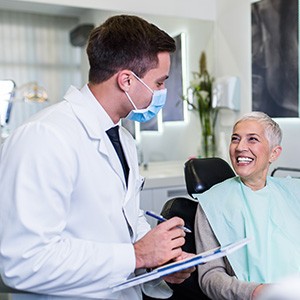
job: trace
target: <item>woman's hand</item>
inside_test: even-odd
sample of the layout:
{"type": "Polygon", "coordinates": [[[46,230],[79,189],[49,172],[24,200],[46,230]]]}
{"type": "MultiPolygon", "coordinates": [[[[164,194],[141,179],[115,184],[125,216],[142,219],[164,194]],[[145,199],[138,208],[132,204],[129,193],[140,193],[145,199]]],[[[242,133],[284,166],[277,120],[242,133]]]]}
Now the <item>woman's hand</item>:
{"type": "MultiPolygon", "coordinates": [[[[168,282],[174,284],[179,284],[186,280],[186,279],[190,277],[191,273],[195,271],[196,269],[196,267],[192,267],[187,269],[165,276],[163,279],[168,282]]],[[[195,254],[188,253],[184,252],[183,251],[181,256],[176,258],[174,261],[179,261],[186,258],[195,256],[195,254]]]]}

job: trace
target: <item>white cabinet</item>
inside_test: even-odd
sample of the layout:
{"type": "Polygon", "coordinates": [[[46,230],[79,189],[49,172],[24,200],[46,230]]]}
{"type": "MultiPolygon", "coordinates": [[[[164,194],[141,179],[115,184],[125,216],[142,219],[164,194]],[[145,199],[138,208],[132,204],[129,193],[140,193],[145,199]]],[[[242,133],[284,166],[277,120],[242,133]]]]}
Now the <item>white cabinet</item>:
{"type": "MultiPolygon", "coordinates": [[[[187,193],[185,185],[183,186],[175,186],[162,188],[158,188],[144,189],[141,193],[141,200],[140,205],[141,207],[144,211],[149,210],[153,211],[159,214],[160,214],[163,206],[167,200],[172,198],[181,196],[188,197],[189,197],[187,193]]],[[[148,216],[146,216],[146,217],[152,228],[157,224],[157,220],[154,219],[148,216]]]]}
{"type": "MultiPolygon", "coordinates": [[[[141,175],[145,177],[145,182],[143,190],[141,191],[140,206],[144,211],[149,210],[153,211],[160,214],[163,206],[167,200],[172,198],[181,196],[185,197],[189,197],[186,188],[184,177],[184,171],[182,162],[163,162],[159,163],[150,163],[147,170],[141,169],[141,175]]],[[[157,220],[154,219],[148,216],[146,217],[152,228],[157,224],[157,220]]]]}

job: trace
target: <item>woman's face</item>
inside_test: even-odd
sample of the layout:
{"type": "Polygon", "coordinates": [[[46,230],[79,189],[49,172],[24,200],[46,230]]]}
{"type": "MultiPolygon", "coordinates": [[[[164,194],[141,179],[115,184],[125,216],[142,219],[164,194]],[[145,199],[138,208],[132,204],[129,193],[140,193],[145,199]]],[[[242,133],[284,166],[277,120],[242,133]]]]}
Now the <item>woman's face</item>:
{"type": "Polygon", "coordinates": [[[245,184],[253,189],[260,189],[264,187],[266,182],[266,179],[270,163],[277,158],[276,152],[278,148],[282,149],[278,146],[273,149],[270,149],[269,141],[266,138],[264,126],[260,123],[254,120],[248,120],[237,123],[233,130],[229,152],[232,165],[235,171],[241,178],[244,183],[245,184]]]}

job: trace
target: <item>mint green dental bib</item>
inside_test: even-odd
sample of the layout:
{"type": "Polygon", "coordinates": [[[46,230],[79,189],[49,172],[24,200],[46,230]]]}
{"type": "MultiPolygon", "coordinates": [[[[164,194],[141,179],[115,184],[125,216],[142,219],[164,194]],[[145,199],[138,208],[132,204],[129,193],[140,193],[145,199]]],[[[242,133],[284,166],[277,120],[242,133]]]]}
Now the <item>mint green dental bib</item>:
{"type": "Polygon", "coordinates": [[[267,177],[267,186],[258,191],[253,191],[242,183],[239,177],[235,177],[213,187],[208,191],[202,194],[198,194],[197,197],[220,244],[224,245],[249,236],[254,240],[243,248],[227,256],[239,280],[266,283],[276,282],[282,278],[300,273],[300,179],[267,177]]]}

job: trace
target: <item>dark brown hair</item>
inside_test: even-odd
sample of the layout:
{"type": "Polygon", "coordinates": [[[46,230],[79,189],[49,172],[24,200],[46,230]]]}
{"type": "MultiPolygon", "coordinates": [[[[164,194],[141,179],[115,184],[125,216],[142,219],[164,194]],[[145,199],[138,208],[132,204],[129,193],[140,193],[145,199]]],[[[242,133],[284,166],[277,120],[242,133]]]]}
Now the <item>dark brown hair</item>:
{"type": "Polygon", "coordinates": [[[109,18],[101,25],[93,30],[90,35],[87,50],[90,67],[89,76],[89,81],[96,84],[107,80],[117,72],[123,69],[128,69],[132,71],[140,77],[153,68],[157,66],[158,61],[157,54],[160,52],[174,52],[176,48],[174,39],[156,26],[137,16],[123,15],[117,15],[109,18]]]}

